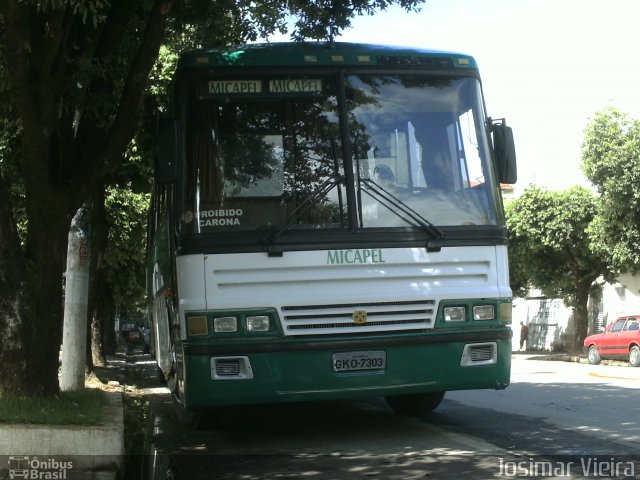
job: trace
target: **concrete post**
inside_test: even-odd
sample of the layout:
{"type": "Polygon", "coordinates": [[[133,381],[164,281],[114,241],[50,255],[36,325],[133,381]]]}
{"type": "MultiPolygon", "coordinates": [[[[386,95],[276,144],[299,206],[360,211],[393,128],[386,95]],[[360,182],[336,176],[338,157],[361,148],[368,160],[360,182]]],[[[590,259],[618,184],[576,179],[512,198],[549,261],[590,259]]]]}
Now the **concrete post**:
{"type": "Polygon", "coordinates": [[[71,223],[68,239],[67,265],[65,275],[66,281],[65,285],[62,361],[60,380],[60,387],[63,391],[84,389],[85,380],[87,316],[90,260],[90,209],[86,204],[78,210],[71,223]]]}

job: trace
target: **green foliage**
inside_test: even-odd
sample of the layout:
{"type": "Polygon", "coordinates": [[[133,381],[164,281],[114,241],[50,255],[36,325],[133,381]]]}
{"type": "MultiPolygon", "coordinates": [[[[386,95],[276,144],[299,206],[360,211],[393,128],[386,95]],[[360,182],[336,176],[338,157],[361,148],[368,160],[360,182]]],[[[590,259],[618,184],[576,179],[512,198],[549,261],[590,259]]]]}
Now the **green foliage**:
{"type": "Polygon", "coordinates": [[[292,39],[299,40],[307,39],[318,40],[334,39],[340,31],[350,26],[353,17],[363,15],[371,15],[394,4],[398,4],[409,11],[417,11],[417,6],[425,0],[292,0],[285,2],[277,0],[220,0],[216,1],[204,0],[185,0],[177,3],[173,6],[171,29],[173,36],[168,43],[184,42],[185,38],[177,39],[188,30],[188,42],[192,48],[204,46],[213,47],[258,40],[277,32],[282,34],[290,32],[292,39]]]}
{"type": "Polygon", "coordinates": [[[144,302],[144,285],[146,234],[146,218],[150,197],[148,193],[135,193],[131,188],[130,184],[122,187],[108,189],[105,202],[109,227],[108,244],[105,254],[105,273],[107,281],[111,286],[115,303],[122,311],[133,310],[144,302]]]}
{"type": "Polygon", "coordinates": [[[292,33],[292,37],[297,40],[308,38],[315,39],[333,39],[339,32],[351,26],[351,19],[356,16],[365,15],[371,15],[377,10],[383,10],[395,3],[410,11],[418,11],[416,6],[420,1],[406,0],[395,1],[389,0],[353,0],[345,2],[336,0],[291,0],[288,4],[290,14],[296,19],[292,33]]]}
{"type": "Polygon", "coordinates": [[[104,21],[107,14],[105,10],[109,5],[109,0],[28,0],[23,3],[29,3],[35,6],[36,10],[40,13],[44,14],[56,10],[60,10],[68,7],[73,14],[79,16],[84,24],[88,22],[95,28],[100,23],[104,21]]]}
{"type": "Polygon", "coordinates": [[[600,277],[608,282],[614,280],[614,273],[606,258],[600,255],[594,245],[598,245],[597,239],[593,237],[594,225],[598,218],[598,198],[586,188],[576,186],[561,192],[552,192],[531,186],[517,199],[508,205],[506,210],[509,233],[510,272],[514,283],[512,287],[516,294],[523,295],[530,286],[537,287],[548,297],[562,299],[566,305],[572,308],[575,325],[572,347],[578,350],[586,336],[588,323],[588,303],[590,295],[598,290],[600,277]]]}
{"type": "Polygon", "coordinates": [[[578,302],[578,288],[591,288],[600,276],[611,278],[612,271],[609,265],[593,247],[596,243],[592,237],[593,223],[598,213],[598,198],[584,187],[574,187],[561,192],[551,192],[532,186],[526,189],[522,196],[509,204],[506,209],[509,234],[509,248],[512,283],[512,289],[521,295],[531,286],[537,287],[551,298],[562,298],[568,306],[575,306],[578,302]]]}
{"type": "Polygon", "coordinates": [[[155,105],[155,109],[150,111],[157,112],[167,113],[167,105],[170,93],[171,82],[177,63],[179,55],[177,50],[166,45],[162,45],[160,49],[157,61],[149,76],[149,85],[147,91],[147,99],[155,105]]]}
{"type": "Polygon", "coordinates": [[[602,206],[601,217],[593,224],[592,232],[597,240],[594,247],[600,255],[607,256],[612,264],[620,271],[633,272],[640,270],[640,187],[640,121],[632,119],[617,109],[610,107],[599,112],[586,128],[582,154],[583,170],[586,176],[596,187],[600,193],[602,206]]]}

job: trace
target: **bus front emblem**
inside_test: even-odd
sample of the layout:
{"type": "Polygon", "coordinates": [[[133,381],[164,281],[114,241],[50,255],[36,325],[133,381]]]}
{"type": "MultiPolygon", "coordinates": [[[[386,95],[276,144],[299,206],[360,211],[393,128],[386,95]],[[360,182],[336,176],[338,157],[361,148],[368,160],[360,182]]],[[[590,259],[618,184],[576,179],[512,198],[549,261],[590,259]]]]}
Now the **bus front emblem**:
{"type": "Polygon", "coordinates": [[[367,312],[364,310],[355,310],[352,315],[352,319],[354,324],[362,325],[367,323],[367,312]]]}

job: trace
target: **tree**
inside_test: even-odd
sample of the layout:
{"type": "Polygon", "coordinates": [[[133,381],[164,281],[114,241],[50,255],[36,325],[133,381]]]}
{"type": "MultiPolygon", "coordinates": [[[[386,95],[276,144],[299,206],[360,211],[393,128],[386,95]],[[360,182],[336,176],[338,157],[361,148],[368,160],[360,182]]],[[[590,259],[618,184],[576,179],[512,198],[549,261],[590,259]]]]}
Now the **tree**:
{"type": "Polygon", "coordinates": [[[575,325],[574,348],[580,348],[588,330],[588,299],[598,285],[598,279],[612,280],[613,273],[609,263],[593,248],[594,240],[591,228],[598,214],[598,198],[585,188],[576,186],[561,192],[551,192],[530,185],[520,197],[509,204],[506,209],[509,238],[510,271],[513,291],[522,294],[529,286],[538,287],[547,297],[560,298],[572,309],[575,325]]]}
{"type": "Polygon", "coordinates": [[[640,180],[640,120],[633,120],[616,108],[610,107],[599,112],[586,128],[582,154],[582,164],[585,175],[597,188],[601,199],[601,214],[593,229],[597,239],[595,245],[600,255],[607,258],[618,270],[630,273],[637,272],[640,268],[640,180]]]}
{"type": "Polygon", "coordinates": [[[146,225],[150,193],[137,191],[129,183],[107,188],[100,197],[94,197],[93,204],[99,207],[94,209],[93,224],[99,230],[92,236],[92,252],[97,251],[93,258],[91,276],[91,290],[89,311],[91,324],[89,350],[87,354],[87,365],[91,368],[105,365],[105,353],[114,353],[115,347],[114,322],[117,313],[137,312],[144,310],[145,292],[145,270],[146,225]]]}
{"type": "Polygon", "coordinates": [[[412,10],[421,0],[328,0],[275,2],[271,0],[138,0],[3,0],[0,4],[0,94],[11,106],[7,121],[15,121],[19,132],[19,156],[15,169],[2,167],[0,171],[0,352],[0,397],[12,395],[52,395],[58,392],[58,358],[61,334],[61,288],[68,231],[71,219],[81,205],[104,186],[109,173],[122,168],[125,151],[139,125],[147,80],[163,41],[198,42],[206,38],[211,45],[248,40],[286,29],[288,14],[293,14],[293,37],[327,38],[348,25],[352,16],[371,13],[395,3],[412,10]],[[24,190],[16,191],[13,184],[23,185],[24,190]]]}

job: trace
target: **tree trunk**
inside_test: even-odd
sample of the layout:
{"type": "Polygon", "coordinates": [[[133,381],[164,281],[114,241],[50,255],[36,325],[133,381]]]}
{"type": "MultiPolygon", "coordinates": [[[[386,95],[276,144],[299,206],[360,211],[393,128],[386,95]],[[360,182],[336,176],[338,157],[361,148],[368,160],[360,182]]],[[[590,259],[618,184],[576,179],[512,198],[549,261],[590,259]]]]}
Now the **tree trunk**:
{"type": "Polygon", "coordinates": [[[99,316],[95,315],[91,318],[90,325],[90,359],[88,359],[88,365],[92,370],[94,366],[103,367],[107,365],[103,343],[103,331],[101,319],[99,316]]]}
{"type": "Polygon", "coordinates": [[[40,166],[49,156],[46,130],[40,130],[32,137],[35,141],[24,143],[22,153],[24,167],[29,173],[29,181],[25,181],[27,229],[26,238],[23,246],[17,232],[5,179],[0,179],[0,339],[0,396],[30,395],[35,396],[52,396],[59,392],[58,377],[59,357],[62,334],[62,281],[66,256],[68,232],[72,216],[80,205],[73,205],[71,191],[51,185],[47,171],[43,172],[40,166]]]}
{"type": "Polygon", "coordinates": [[[89,301],[89,352],[87,352],[87,365],[91,368],[95,366],[106,366],[106,361],[104,347],[104,334],[102,310],[103,297],[106,293],[105,284],[103,259],[108,239],[108,229],[106,221],[105,204],[105,191],[102,185],[92,197],[93,202],[92,235],[92,262],[89,301]]]}
{"type": "Polygon", "coordinates": [[[105,289],[101,306],[100,316],[102,320],[103,336],[103,346],[105,355],[107,354],[114,355],[117,350],[117,341],[115,327],[115,309],[113,301],[113,295],[111,289],[105,289]]]}
{"type": "MultiPolygon", "coordinates": [[[[64,234],[49,232],[47,242],[36,242],[42,247],[33,249],[31,257],[26,258],[23,252],[10,247],[4,238],[0,239],[0,288],[2,292],[0,305],[0,396],[52,396],[59,392],[58,379],[59,356],[62,333],[62,279],[65,247],[64,234]]],[[[0,226],[0,237],[6,230],[0,226]]],[[[0,206],[5,204],[0,199],[0,206]]]]}
{"type": "Polygon", "coordinates": [[[99,285],[100,294],[94,309],[91,321],[92,364],[96,366],[107,366],[106,354],[115,354],[116,350],[114,327],[114,312],[112,294],[108,285],[103,279],[99,285]]]}
{"type": "Polygon", "coordinates": [[[589,296],[591,289],[591,282],[587,283],[583,282],[576,287],[576,302],[573,308],[574,322],[574,332],[575,330],[573,350],[578,353],[582,351],[583,342],[587,335],[589,318],[588,320],[588,308],[589,296]]]}
{"type": "Polygon", "coordinates": [[[4,179],[0,178],[0,292],[4,293],[0,297],[0,349],[0,398],[5,398],[11,395],[18,395],[25,392],[21,373],[27,369],[27,360],[22,339],[26,337],[24,333],[27,327],[23,319],[30,314],[31,303],[27,288],[27,267],[13,218],[9,196],[4,179]]]}

